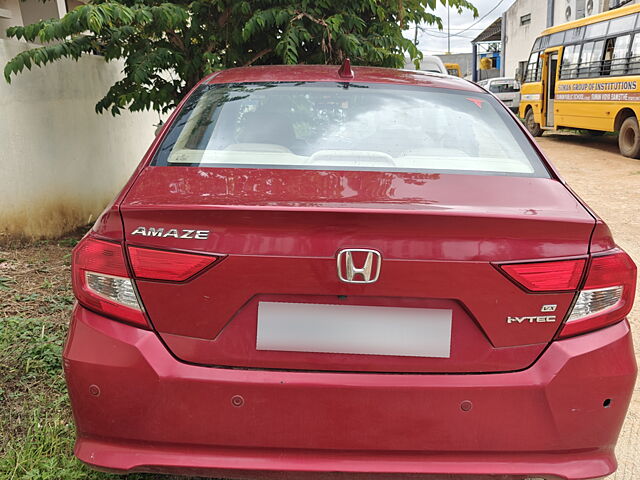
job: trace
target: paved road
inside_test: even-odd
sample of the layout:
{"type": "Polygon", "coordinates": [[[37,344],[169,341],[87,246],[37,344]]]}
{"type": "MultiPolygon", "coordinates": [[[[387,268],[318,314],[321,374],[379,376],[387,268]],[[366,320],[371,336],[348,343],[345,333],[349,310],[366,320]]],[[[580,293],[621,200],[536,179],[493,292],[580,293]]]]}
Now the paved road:
{"type": "MultiPolygon", "coordinates": [[[[570,135],[546,135],[538,139],[543,150],[547,154],[569,184],[609,226],[618,244],[632,256],[636,264],[640,265],[640,160],[628,159],[618,154],[616,138],[612,137],[593,138],[570,135]]],[[[617,448],[619,470],[610,480],[640,480],[640,381],[635,387],[635,394],[617,448]]],[[[636,305],[630,317],[635,337],[635,345],[636,357],[640,364],[640,283],[636,297],[636,305]]]]}

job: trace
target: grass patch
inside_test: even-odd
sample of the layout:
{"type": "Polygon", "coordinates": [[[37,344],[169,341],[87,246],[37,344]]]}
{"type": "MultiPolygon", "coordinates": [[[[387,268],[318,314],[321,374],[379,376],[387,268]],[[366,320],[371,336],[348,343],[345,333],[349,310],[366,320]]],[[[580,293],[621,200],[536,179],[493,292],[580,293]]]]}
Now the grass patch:
{"type": "Polygon", "coordinates": [[[0,327],[0,392],[2,404],[9,407],[0,415],[3,440],[0,455],[0,478],[11,480],[20,479],[46,480],[51,479],[83,479],[96,478],[69,455],[72,446],[73,430],[66,396],[61,364],[61,354],[64,336],[64,325],[50,322],[45,318],[27,318],[19,316],[3,318],[0,327]]]}
{"type": "Polygon", "coordinates": [[[2,403],[11,407],[1,415],[2,422],[3,442],[0,458],[0,478],[11,480],[82,480],[126,478],[132,480],[151,476],[135,475],[126,477],[93,471],[76,460],[72,455],[74,431],[61,365],[61,357],[66,325],[51,322],[46,318],[26,318],[17,316],[4,318],[0,324],[0,394],[2,403]]]}

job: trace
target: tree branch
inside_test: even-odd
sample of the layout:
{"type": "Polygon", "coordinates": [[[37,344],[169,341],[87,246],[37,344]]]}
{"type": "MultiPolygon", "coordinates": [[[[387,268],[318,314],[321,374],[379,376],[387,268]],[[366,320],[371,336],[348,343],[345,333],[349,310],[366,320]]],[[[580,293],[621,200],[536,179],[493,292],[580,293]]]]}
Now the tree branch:
{"type": "Polygon", "coordinates": [[[259,52],[250,59],[250,60],[243,64],[243,66],[249,66],[253,64],[256,61],[273,50],[272,48],[266,48],[259,52]]]}
{"type": "Polygon", "coordinates": [[[173,32],[166,32],[170,43],[179,49],[184,52],[186,52],[183,40],[173,32]]]}

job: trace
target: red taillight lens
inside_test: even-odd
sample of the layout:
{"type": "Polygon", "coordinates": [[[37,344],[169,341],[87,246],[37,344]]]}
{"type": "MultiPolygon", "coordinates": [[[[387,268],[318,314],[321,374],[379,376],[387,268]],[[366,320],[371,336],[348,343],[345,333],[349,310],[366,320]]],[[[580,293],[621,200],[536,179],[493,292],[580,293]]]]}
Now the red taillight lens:
{"type": "Polygon", "coordinates": [[[217,261],[219,257],[207,255],[194,254],[166,251],[136,247],[128,247],[129,256],[134,273],[137,278],[157,280],[173,281],[177,282],[186,280],[200,272],[205,268],[217,261]]]}
{"type": "Polygon", "coordinates": [[[632,308],[636,286],[636,268],[631,258],[623,251],[616,249],[611,253],[592,257],[585,284],[578,296],[571,313],[560,334],[560,338],[572,336],[595,330],[615,323],[626,317],[632,308]]]}
{"type": "Polygon", "coordinates": [[[577,259],[575,260],[568,260],[534,263],[510,264],[501,265],[500,267],[504,273],[527,290],[535,292],[564,291],[569,291],[577,289],[584,270],[586,259],[577,259]]]}
{"type": "Polygon", "coordinates": [[[150,328],[140,305],[134,285],[128,274],[122,246],[118,243],[114,243],[96,239],[87,235],[76,247],[73,252],[72,267],[72,276],[74,293],[80,304],[90,309],[116,319],[130,323],[140,327],[150,328]]]}
{"type": "Polygon", "coordinates": [[[616,253],[604,255],[594,256],[591,261],[586,281],[583,289],[594,289],[619,285],[631,281],[635,282],[635,265],[630,257],[624,252],[616,249],[616,253]]]}

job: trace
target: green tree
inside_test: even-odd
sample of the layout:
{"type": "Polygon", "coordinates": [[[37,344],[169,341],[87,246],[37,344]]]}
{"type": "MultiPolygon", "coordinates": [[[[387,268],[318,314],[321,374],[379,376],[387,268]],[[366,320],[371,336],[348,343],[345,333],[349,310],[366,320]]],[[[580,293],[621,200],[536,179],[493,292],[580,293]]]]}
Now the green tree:
{"type": "MultiPolygon", "coordinates": [[[[6,31],[9,37],[40,42],[44,45],[23,51],[6,64],[4,71],[5,79],[11,82],[11,76],[35,65],[40,66],[66,57],[76,59],[86,53],[98,53],[107,60],[124,59],[124,77],[113,85],[95,107],[97,112],[110,111],[114,116],[123,109],[169,111],[204,76],[215,71],[236,66],[267,64],[333,64],[349,56],[353,63],[391,67],[402,67],[405,55],[419,62],[421,54],[409,39],[404,38],[402,32],[415,22],[441,26],[443,21],[434,13],[438,2],[444,5],[447,0],[303,0],[298,2],[282,0],[172,0],[89,0],[88,4],[77,7],[60,19],[45,20],[26,26],[11,27],[6,31]]],[[[470,9],[477,17],[477,10],[466,0],[448,0],[449,5],[459,12],[470,9]]]]}

